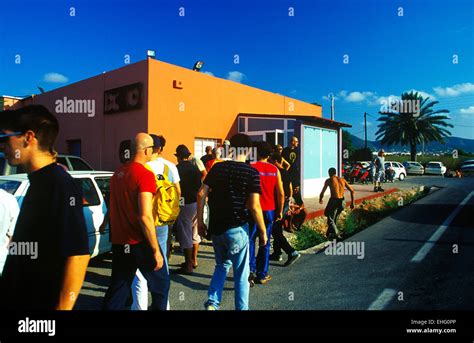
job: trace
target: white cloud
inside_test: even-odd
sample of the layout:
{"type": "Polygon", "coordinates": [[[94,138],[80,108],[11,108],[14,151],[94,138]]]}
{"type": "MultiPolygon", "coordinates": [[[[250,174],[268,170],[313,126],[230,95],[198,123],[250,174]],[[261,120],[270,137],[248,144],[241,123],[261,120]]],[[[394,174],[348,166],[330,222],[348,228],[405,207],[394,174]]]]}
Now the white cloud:
{"type": "Polygon", "coordinates": [[[245,79],[246,79],[246,75],[238,71],[232,71],[228,73],[227,78],[229,80],[240,83],[245,79]]]}
{"type": "Polygon", "coordinates": [[[374,95],[374,93],[372,92],[360,92],[356,91],[350,93],[345,97],[345,101],[350,102],[359,102],[367,100],[370,100],[374,95]]]}
{"type": "Polygon", "coordinates": [[[464,109],[460,109],[460,113],[463,114],[474,114],[474,106],[470,106],[470,107],[466,109],[462,108],[464,109]]]}
{"type": "Polygon", "coordinates": [[[461,84],[457,84],[453,86],[449,87],[437,87],[433,88],[433,89],[438,96],[445,97],[455,97],[459,96],[463,94],[467,94],[474,93],[474,84],[472,83],[463,83],[461,84]]]}
{"type": "MultiPolygon", "coordinates": [[[[368,120],[367,125],[367,127],[369,127],[373,125],[371,121],[370,123],[368,120]]],[[[363,121],[360,123],[363,127],[364,126],[364,122],[363,121]]]]}
{"type": "Polygon", "coordinates": [[[202,73],[207,75],[214,76],[214,74],[212,72],[208,71],[203,71],[202,73]]]}
{"type": "Polygon", "coordinates": [[[43,79],[45,82],[54,83],[64,83],[68,82],[68,78],[67,77],[63,75],[58,73],[52,72],[53,73],[49,73],[45,74],[43,79]]]}

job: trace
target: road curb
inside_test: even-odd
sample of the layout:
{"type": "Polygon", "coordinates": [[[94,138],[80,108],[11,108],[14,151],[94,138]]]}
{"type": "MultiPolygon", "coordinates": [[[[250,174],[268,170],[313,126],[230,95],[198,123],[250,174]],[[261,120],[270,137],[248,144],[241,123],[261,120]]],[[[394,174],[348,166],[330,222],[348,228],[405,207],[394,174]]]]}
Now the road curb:
{"type": "MultiPolygon", "coordinates": [[[[370,200],[384,196],[399,191],[399,189],[397,188],[393,188],[386,191],[370,195],[363,198],[357,199],[354,201],[356,205],[361,203],[364,201],[370,200]]],[[[306,218],[305,221],[308,221],[324,215],[324,209],[321,209],[316,211],[308,213],[306,218]]],[[[350,205],[350,201],[346,201],[345,206],[349,206],[350,205]]]]}

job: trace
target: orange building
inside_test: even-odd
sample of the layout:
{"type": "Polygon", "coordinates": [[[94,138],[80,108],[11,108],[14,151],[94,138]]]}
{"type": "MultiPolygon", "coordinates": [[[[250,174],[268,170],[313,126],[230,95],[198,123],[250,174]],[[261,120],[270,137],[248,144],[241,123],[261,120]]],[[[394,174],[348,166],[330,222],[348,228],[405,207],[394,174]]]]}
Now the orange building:
{"type": "Polygon", "coordinates": [[[322,118],[322,107],[231,81],[216,77],[149,58],[142,61],[32,97],[24,99],[16,106],[31,104],[43,104],[56,114],[60,123],[60,132],[57,151],[78,155],[85,159],[97,170],[114,170],[120,163],[119,146],[140,131],[165,135],[167,142],[163,156],[175,162],[173,154],[177,145],[184,144],[199,158],[207,145],[215,146],[239,131],[248,134],[255,140],[266,140],[286,146],[291,136],[296,135],[301,139],[301,168],[304,196],[313,196],[326,176],[327,172],[326,164],[340,170],[341,160],[341,127],[349,125],[322,118]]]}

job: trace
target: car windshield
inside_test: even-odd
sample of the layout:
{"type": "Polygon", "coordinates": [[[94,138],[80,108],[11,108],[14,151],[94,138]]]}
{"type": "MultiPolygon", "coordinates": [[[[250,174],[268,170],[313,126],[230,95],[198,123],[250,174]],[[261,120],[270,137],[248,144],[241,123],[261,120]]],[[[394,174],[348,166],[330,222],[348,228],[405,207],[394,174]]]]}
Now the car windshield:
{"type": "Polygon", "coordinates": [[[8,180],[0,180],[0,188],[4,190],[13,195],[15,194],[21,183],[20,181],[8,180]]]}

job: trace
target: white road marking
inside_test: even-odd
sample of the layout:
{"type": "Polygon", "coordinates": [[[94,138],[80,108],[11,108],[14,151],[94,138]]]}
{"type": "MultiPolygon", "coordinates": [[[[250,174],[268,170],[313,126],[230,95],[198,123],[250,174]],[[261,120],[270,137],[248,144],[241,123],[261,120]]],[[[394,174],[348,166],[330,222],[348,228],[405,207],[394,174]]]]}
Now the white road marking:
{"type": "Polygon", "coordinates": [[[383,310],[385,307],[393,298],[396,295],[397,291],[393,289],[387,289],[389,288],[382,290],[382,292],[374,302],[369,306],[368,310],[383,310]]]}
{"type": "Polygon", "coordinates": [[[447,229],[451,223],[464,206],[474,194],[474,191],[470,192],[464,199],[456,208],[445,220],[442,224],[433,234],[429,239],[419,250],[416,254],[411,260],[411,262],[421,262],[426,256],[430,251],[438,240],[443,234],[447,229]]]}

